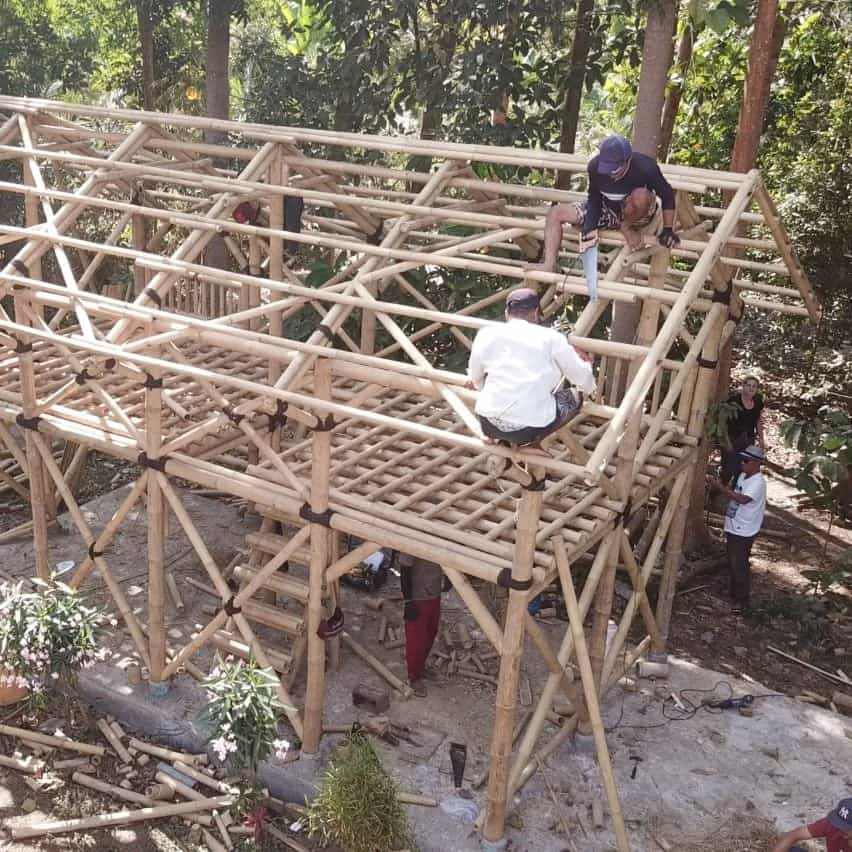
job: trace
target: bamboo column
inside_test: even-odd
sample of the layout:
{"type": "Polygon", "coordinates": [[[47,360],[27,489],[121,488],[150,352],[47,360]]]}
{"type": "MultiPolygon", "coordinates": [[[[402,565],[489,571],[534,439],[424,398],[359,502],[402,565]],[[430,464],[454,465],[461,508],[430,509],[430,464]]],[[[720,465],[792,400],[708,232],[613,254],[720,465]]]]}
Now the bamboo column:
{"type": "MultiPolygon", "coordinates": [[[[269,268],[269,280],[280,281],[284,278],[284,242],[281,236],[269,236],[268,246],[269,268]]],[[[283,165],[281,148],[277,146],[270,159],[267,174],[269,185],[278,186],[289,180],[289,168],[283,165]]],[[[268,197],[269,211],[269,227],[280,232],[285,226],[285,197],[274,192],[268,197]]],[[[281,338],[283,329],[281,311],[272,311],[268,317],[270,337],[281,338]]],[[[270,382],[274,384],[280,376],[281,366],[279,362],[270,362],[269,369],[270,382]]]]}
{"type": "MultiPolygon", "coordinates": [[[[322,709],[323,705],[326,657],[325,642],[317,633],[323,616],[323,598],[325,582],[325,573],[329,565],[330,545],[330,527],[315,521],[311,523],[311,550],[308,605],[307,610],[307,678],[302,749],[306,754],[316,754],[322,734],[322,709]]],[[[313,432],[312,458],[311,509],[315,516],[328,511],[331,434],[330,429],[313,432]]],[[[319,358],[314,365],[314,394],[324,399],[331,399],[331,377],[330,364],[327,359],[319,358]]]]}
{"type": "MultiPolygon", "coordinates": [[[[489,777],[487,792],[487,809],[482,836],[489,842],[501,841],[505,831],[509,774],[521,658],[523,650],[528,600],[526,590],[511,588],[509,594],[504,630],[500,669],[497,688],[495,722],[493,727],[489,777]]],[[[512,581],[522,585],[531,580],[536,538],[544,491],[526,488],[519,505],[512,571],[512,581]]],[[[530,472],[534,481],[545,477],[542,468],[532,468],[530,472]]]]}
{"type": "MultiPolygon", "coordinates": [[[[147,479],[147,544],[148,566],[148,617],[150,672],[151,684],[162,682],[162,674],[166,664],[165,607],[166,594],[164,564],[165,522],[165,508],[162,490],[156,476],[150,475],[147,479]]],[[[158,459],[162,440],[162,371],[149,369],[145,392],[145,453],[150,463],[158,459]]]]}
{"type": "MultiPolygon", "coordinates": [[[[25,447],[33,528],[33,544],[36,575],[43,580],[48,580],[50,575],[48,548],[47,511],[48,507],[45,487],[46,475],[34,436],[30,429],[25,429],[25,447]]],[[[31,421],[36,420],[37,410],[37,394],[32,343],[20,338],[17,353],[21,384],[21,400],[23,417],[31,421]]],[[[28,324],[24,317],[28,307],[23,296],[19,293],[14,293],[15,319],[22,324],[28,324]]]]}

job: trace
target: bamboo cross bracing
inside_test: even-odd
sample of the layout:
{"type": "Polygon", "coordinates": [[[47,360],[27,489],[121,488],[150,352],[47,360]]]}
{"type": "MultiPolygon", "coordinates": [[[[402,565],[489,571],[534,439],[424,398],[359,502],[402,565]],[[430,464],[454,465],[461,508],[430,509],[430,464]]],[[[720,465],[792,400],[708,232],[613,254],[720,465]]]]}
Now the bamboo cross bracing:
{"type": "Polygon", "coordinates": [[[651,245],[631,254],[618,233],[603,233],[601,301],[589,304],[573,233],[564,233],[559,274],[531,270],[549,204],[583,197],[518,178],[530,170],[584,172],[586,158],[548,152],[319,131],[0,97],[3,210],[23,210],[1,220],[0,325],[0,493],[30,500],[37,572],[45,574],[50,519],[64,505],[91,552],[71,582],[80,586],[94,569],[103,576],[154,679],[168,679],[209,641],[253,651],[283,674],[279,691],[306,751],[316,751],[321,730],[326,648],[315,629],[337,602],[336,581],[373,547],[397,548],[440,562],[502,660],[484,836],[502,837],[507,798],[571,731],[569,727],[535,751],[554,692],[567,686],[572,658],[580,666],[585,704],[574,724],[593,726],[608,795],[615,794],[596,703],[647,645],[663,651],[677,564],[666,557],[655,613],[645,589],[665,553],[677,552],[683,529],[677,513],[700,441],[718,347],[746,307],[817,319],[818,302],[759,176],[664,165],[677,194],[681,244],[670,253],[651,245]],[[472,410],[478,394],[467,386],[463,365],[475,331],[499,320],[505,294],[520,283],[538,287],[549,316],[578,315],[569,339],[599,357],[599,393],[548,445],[547,459],[484,443],[472,410]],[[223,607],[183,648],[169,648],[163,635],[163,518],[166,510],[179,519],[223,607]],[[249,563],[230,568],[242,587],[234,594],[171,484],[175,477],[243,498],[266,518],[249,563]],[[534,628],[529,633],[550,671],[530,726],[512,756],[513,698],[529,600],[553,582],[573,598],[570,626],[557,653],[534,628]],[[90,529],[76,504],[76,485],[89,448],[137,463],[140,477],[104,530],[90,529]],[[145,497],[149,516],[147,625],[138,623],[110,572],[107,550],[133,506],[145,497]],[[617,301],[641,306],[640,333],[633,344],[604,340],[598,330],[617,301]],[[610,648],[604,646],[615,571],[624,570],[633,590],[610,648]],[[513,581],[505,626],[486,608],[473,585],[513,581]],[[297,596],[305,614],[290,620],[253,598],[264,587],[297,596]],[[624,535],[631,516],[647,506],[657,527],[639,552],[624,535]],[[276,653],[257,638],[255,623],[274,624],[296,637],[291,654],[276,653]],[[225,243],[230,268],[205,266],[205,249],[216,238],[225,243]],[[290,557],[306,563],[308,580],[302,585],[276,571],[290,557]],[[293,676],[300,659],[308,661],[305,702],[293,700],[293,676]],[[627,633],[639,616],[649,637],[627,652],[627,633]],[[229,144],[204,144],[201,132],[211,127],[229,132],[229,144]],[[433,171],[413,172],[405,163],[411,154],[431,157],[433,171]],[[351,555],[340,552],[341,534],[366,542],[351,555]],[[587,638],[578,641],[588,613],[595,613],[587,638]],[[570,569],[591,563],[582,584],[570,569]],[[286,211],[304,204],[298,225],[286,211]],[[293,533],[271,533],[278,521],[293,533]]]}

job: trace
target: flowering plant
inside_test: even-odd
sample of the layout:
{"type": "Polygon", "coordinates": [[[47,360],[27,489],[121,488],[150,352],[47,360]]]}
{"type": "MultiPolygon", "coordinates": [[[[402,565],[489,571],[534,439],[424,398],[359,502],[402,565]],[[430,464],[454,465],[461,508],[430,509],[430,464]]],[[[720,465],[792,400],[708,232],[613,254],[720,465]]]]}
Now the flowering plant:
{"type": "Polygon", "coordinates": [[[0,672],[0,686],[16,686],[32,690],[34,699],[38,700],[48,679],[57,680],[61,677],[71,675],[83,666],[91,664],[97,656],[99,633],[103,615],[97,608],[87,605],[83,596],[76,590],[62,583],[33,580],[37,590],[25,593],[22,583],[0,585],[0,662],[4,668],[0,672]]]}
{"type": "Polygon", "coordinates": [[[273,752],[282,759],[291,746],[285,739],[276,739],[278,715],[283,708],[277,696],[278,678],[272,670],[259,667],[252,656],[248,661],[220,662],[205,683],[210,700],[205,711],[206,718],[212,723],[215,733],[211,745],[221,763],[229,759],[236,768],[246,768],[254,772],[259,762],[273,752]]]}

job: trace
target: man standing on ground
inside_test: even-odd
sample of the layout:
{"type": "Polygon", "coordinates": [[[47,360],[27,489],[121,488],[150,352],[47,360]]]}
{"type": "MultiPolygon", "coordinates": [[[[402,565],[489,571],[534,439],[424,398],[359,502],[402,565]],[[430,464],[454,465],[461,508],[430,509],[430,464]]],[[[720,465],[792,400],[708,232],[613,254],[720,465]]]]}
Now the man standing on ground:
{"type": "Polygon", "coordinates": [[[766,481],[759,469],[764,459],[764,452],[760,447],[751,445],[740,453],[742,470],[737,479],[733,490],[720,481],[717,486],[730,500],[726,514],[724,529],[726,535],[731,594],[738,608],[745,612],[749,609],[751,589],[750,556],[754,541],[762,525],[766,507],[766,481]]]}
{"type": "Polygon", "coordinates": [[[423,680],[426,662],[438,632],[440,617],[440,599],[443,582],[443,573],[440,565],[405,553],[399,553],[400,578],[404,602],[404,622],[406,642],[406,658],[409,683],[417,697],[425,697],[427,693],[423,680]]]}
{"type": "Polygon", "coordinates": [[[539,297],[533,289],[521,288],[510,293],[506,301],[505,324],[481,328],[473,342],[468,371],[472,385],[481,391],[475,408],[486,439],[537,448],[543,438],[562,427],[579,409],[581,404],[569,390],[559,390],[565,378],[587,395],[596,389],[591,356],[571,346],[564,335],[554,329],[540,325],[541,315],[539,297]]]}
{"type": "Polygon", "coordinates": [[[822,838],[826,840],[826,852],[852,852],[852,798],[847,798],[840,801],[835,809],[824,818],[814,823],[801,826],[783,835],[772,848],[769,852],[804,852],[803,847],[793,845],[798,841],[810,839],[822,838]]]}
{"type": "Polygon", "coordinates": [[[562,227],[565,222],[580,229],[580,252],[598,243],[598,229],[621,230],[631,250],[641,247],[641,232],[657,232],[658,226],[655,220],[660,206],[662,210],[662,227],[658,236],[659,243],[669,249],[680,241],[673,230],[675,210],[675,193],[653,158],[634,151],[627,139],[619,135],[610,135],[600,145],[600,153],[588,163],[588,198],[586,203],[565,203],[555,205],[548,214],[545,225],[543,262],[538,266],[547,271],[555,271],[562,238],[562,227]],[[641,189],[647,192],[634,192],[641,189]]]}

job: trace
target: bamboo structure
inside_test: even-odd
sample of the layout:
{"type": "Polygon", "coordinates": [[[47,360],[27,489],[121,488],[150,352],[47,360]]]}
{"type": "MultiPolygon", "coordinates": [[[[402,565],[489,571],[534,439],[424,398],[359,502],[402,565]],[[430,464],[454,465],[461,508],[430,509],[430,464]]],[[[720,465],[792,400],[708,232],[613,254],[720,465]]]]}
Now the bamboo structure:
{"type": "MultiPolygon", "coordinates": [[[[689,481],[703,431],[719,348],[745,308],[818,319],[818,302],[759,175],[662,166],[676,193],[680,244],[671,251],[652,245],[631,254],[619,233],[602,232],[600,300],[590,304],[579,267],[577,233],[564,233],[558,274],[528,266],[541,242],[548,203],[576,201],[582,195],[491,174],[586,170],[584,157],[547,152],[242,123],[0,96],[4,203],[21,214],[0,224],[6,260],[0,272],[0,499],[31,503],[35,574],[46,577],[49,527],[60,506],[68,511],[90,553],[70,582],[81,587],[94,569],[103,579],[159,690],[206,645],[254,658],[280,672],[279,695],[306,754],[318,751],[327,667],[340,653],[330,625],[347,609],[337,582],[375,548],[393,548],[440,563],[500,660],[483,837],[492,844],[502,840],[511,796],[577,727],[591,727],[620,852],[630,848],[599,713],[606,692],[649,646],[664,651],[676,583],[689,481]],[[476,331],[500,321],[504,296],[518,284],[537,287],[551,319],[572,308],[579,317],[568,340],[599,358],[600,391],[547,445],[547,457],[483,442],[463,364],[476,331]],[[221,606],[181,648],[169,648],[163,626],[170,572],[162,557],[170,518],[185,532],[221,606]],[[246,500],[263,520],[246,539],[249,557],[229,567],[217,564],[174,485],[175,478],[246,500]],[[91,449],[137,464],[140,475],[103,530],[91,530],[77,504],[76,487],[91,449]],[[138,622],[109,568],[109,548],[137,503],[147,510],[147,626],[138,622]],[[570,623],[557,649],[526,613],[529,601],[553,583],[563,590],[570,623]],[[524,653],[540,653],[548,673],[522,737],[516,719],[520,664],[524,653]],[[637,304],[642,311],[636,340],[623,344],[594,335],[617,302],[637,304]],[[549,741],[541,742],[555,696],[582,687],[577,713],[549,741]],[[623,570],[633,589],[613,640],[606,642],[616,573],[623,570]],[[632,514],[648,508],[656,527],[636,550],[626,534],[632,514]],[[472,580],[508,589],[505,619],[491,611],[472,580]],[[205,264],[205,248],[220,236],[230,254],[227,270],[205,264]],[[422,173],[398,167],[410,155],[428,155],[435,169],[422,173]],[[638,615],[647,638],[628,648],[628,631],[638,615]],[[301,228],[289,221],[290,199],[305,203],[301,228]],[[225,132],[228,144],[203,143],[206,128],[225,132]],[[294,688],[301,665],[307,666],[303,700],[294,688]],[[491,456],[509,460],[504,474],[492,473],[491,456]],[[286,572],[289,560],[305,567],[307,580],[286,572]],[[646,588],[661,573],[655,610],[646,588]],[[340,549],[343,535],[358,540],[349,554],[340,549]]],[[[344,631],[342,653],[354,653],[407,697],[411,690],[344,631]]]]}

